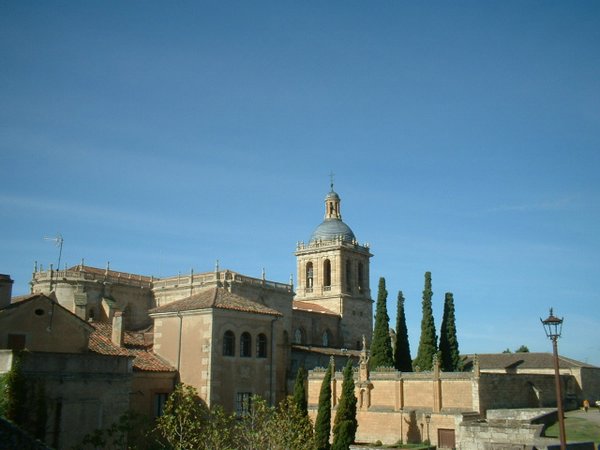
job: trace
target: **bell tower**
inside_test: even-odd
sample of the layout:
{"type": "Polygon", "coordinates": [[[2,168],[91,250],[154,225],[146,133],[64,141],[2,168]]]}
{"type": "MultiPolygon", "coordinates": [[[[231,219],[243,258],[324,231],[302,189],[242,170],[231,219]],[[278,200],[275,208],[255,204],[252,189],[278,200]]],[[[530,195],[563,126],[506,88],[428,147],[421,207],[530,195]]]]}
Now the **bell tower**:
{"type": "Polygon", "coordinates": [[[369,263],[371,255],[368,244],[361,245],[348,225],[342,221],[340,196],[333,190],[333,182],[330,191],[325,198],[325,214],[323,222],[316,228],[307,243],[299,242],[296,249],[298,283],[294,302],[304,302],[316,304],[340,316],[341,335],[344,349],[361,349],[363,335],[370,339],[372,332],[372,303],[369,280],[369,263]]]}

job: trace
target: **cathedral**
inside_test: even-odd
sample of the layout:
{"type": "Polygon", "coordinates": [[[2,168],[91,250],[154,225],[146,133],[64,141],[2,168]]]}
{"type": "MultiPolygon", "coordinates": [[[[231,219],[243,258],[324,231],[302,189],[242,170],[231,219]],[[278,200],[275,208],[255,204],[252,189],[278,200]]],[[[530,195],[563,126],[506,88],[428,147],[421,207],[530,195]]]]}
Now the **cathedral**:
{"type": "MultiPolygon", "coordinates": [[[[108,427],[129,410],[154,418],[160,415],[166,399],[178,381],[194,387],[207,406],[220,405],[228,412],[243,415],[251,409],[252,398],[257,395],[274,405],[290,393],[299,366],[310,370],[307,384],[309,416],[315,420],[325,368],[332,360],[338,369],[351,358],[360,364],[355,376],[358,429],[356,440],[362,442],[429,442],[444,448],[480,449],[479,443],[497,442],[501,448],[513,448],[515,443],[540,446],[539,426],[523,426],[522,420],[532,421],[557,401],[550,354],[472,355],[466,359],[469,371],[444,373],[435,357],[432,371],[404,372],[379,367],[371,373],[367,363],[373,321],[369,266],[371,255],[368,245],[360,244],[351,228],[342,220],[341,200],[332,185],[324,200],[324,217],[307,242],[296,243],[297,285],[250,277],[216,265],[213,271],[160,278],[87,266],[83,263],[64,270],[34,270],[29,296],[11,298],[11,276],[0,274],[0,375],[19,362],[33,393],[44,389],[46,406],[41,417],[44,421],[39,437],[56,449],[72,448],[94,429],[108,427]],[[503,419],[512,416],[511,409],[534,408],[513,425],[503,419]],[[503,424],[501,441],[491,432],[500,417],[503,424]]],[[[600,397],[600,368],[560,357],[564,404],[579,405],[582,399],[600,397]]],[[[341,390],[342,373],[336,372],[331,379],[332,404],[335,411],[341,390]]],[[[32,413],[41,409],[28,406],[32,413]]]]}
{"type": "MultiPolygon", "coordinates": [[[[117,338],[117,344],[125,342],[117,336],[137,334],[148,345],[147,350],[173,369],[178,381],[194,386],[207,405],[219,404],[229,411],[243,413],[253,395],[259,395],[274,404],[288,394],[297,370],[301,366],[307,369],[326,366],[332,357],[344,365],[348,357],[358,357],[364,337],[369,341],[372,331],[372,303],[369,279],[370,250],[368,245],[361,245],[350,227],[342,220],[340,196],[334,191],[332,185],[324,200],[324,219],[315,229],[308,242],[298,242],[296,246],[297,286],[251,277],[217,266],[213,271],[160,278],[91,267],[82,264],[63,270],[35,270],[31,283],[31,294],[54,295],[59,304],[85,322],[117,338]]],[[[155,394],[165,395],[152,388],[155,394]]]]}

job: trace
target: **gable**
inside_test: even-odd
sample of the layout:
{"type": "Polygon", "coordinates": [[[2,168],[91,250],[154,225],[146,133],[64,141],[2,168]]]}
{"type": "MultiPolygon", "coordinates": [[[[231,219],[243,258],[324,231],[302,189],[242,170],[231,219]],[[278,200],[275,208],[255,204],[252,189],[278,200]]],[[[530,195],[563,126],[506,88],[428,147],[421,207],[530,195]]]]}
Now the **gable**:
{"type": "Polygon", "coordinates": [[[32,351],[70,353],[79,353],[87,351],[89,336],[92,329],[89,324],[67,310],[48,296],[41,294],[36,294],[20,302],[11,304],[4,308],[0,309],[0,348],[26,349],[32,351]]]}

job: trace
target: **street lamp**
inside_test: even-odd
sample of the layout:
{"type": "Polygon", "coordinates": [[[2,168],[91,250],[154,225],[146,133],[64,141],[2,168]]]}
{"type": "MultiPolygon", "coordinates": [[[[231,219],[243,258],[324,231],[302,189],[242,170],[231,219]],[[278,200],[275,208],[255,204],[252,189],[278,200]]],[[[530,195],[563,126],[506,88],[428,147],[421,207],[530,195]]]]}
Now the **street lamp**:
{"type": "Polygon", "coordinates": [[[425,420],[427,425],[427,444],[430,445],[430,436],[429,427],[431,419],[431,415],[430,414],[426,414],[425,416],[425,420]]]}
{"type": "Polygon", "coordinates": [[[562,318],[558,318],[553,315],[553,309],[550,307],[550,314],[548,318],[544,320],[540,319],[544,327],[545,332],[548,338],[552,341],[553,347],[553,354],[555,374],[555,379],[557,403],[557,410],[559,422],[560,444],[562,450],[566,450],[566,438],[562,398],[562,392],[560,378],[557,344],[557,340],[561,336],[563,320],[562,318]]]}

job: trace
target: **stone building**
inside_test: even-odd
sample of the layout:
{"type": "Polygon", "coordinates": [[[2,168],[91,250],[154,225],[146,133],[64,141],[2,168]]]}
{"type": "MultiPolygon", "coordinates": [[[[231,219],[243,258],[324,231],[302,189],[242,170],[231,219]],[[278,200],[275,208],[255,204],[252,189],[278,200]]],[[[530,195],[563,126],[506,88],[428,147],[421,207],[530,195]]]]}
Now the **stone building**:
{"type": "MultiPolygon", "coordinates": [[[[159,357],[150,351],[143,342],[136,342],[133,336],[120,328],[118,313],[112,325],[104,323],[86,322],[59,304],[53,295],[34,294],[0,309],[0,374],[10,371],[18,357],[21,361],[21,366],[28,383],[28,402],[38,401],[31,396],[43,389],[46,416],[40,426],[45,430],[40,437],[54,448],[70,448],[79,443],[85,435],[99,428],[108,427],[126,411],[133,409],[152,417],[152,404],[159,393],[166,395],[171,391],[175,377],[175,370],[159,357]]],[[[29,416],[28,421],[38,423],[41,419],[29,416]]],[[[37,405],[27,405],[30,411],[38,411],[37,405]]]]}
{"type": "MultiPolygon", "coordinates": [[[[369,373],[366,361],[373,323],[370,283],[370,246],[359,243],[352,229],[342,221],[340,198],[332,188],[325,198],[325,216],[307,241],[296,243],[297,285],[250,277],[216,265],[213,271],[161,278],[87,266],[83,263],[64,270],[44,270],[36,264],[31,282],[31,297],[10,299],[11,279],[0,274],[0,349],[25,349],[49,367],[70,367],[72,390],[60,391],[59,372],[48,374],[54,398],[72,398],[71,412],[77,423],[67,423],[56,407],[51,420],[60,425],[47,433],[51,443],[58,438],[55,430],[77,429],[72,436],[62,438],[74,443],[84,430],[106,426],[128,407],[151,417],[158,415],[167,396],[178,380],[195,387],[207,405],[221,404],[227,411],[243,414],[250,406],[252,395],[259,395],[274,404],[290,392],[298,366],[311,370],[308,385],[309,405],[314,416],[324,370],[331,358],[339,368],[351,357],[361,366],[355,375],[360,441],[430,440],[439,446],[453,447],[468,434],[464,425],[483,418],[492,409],[549,406],[555,402],[552,376],[539,367],[533,372],[526,372],[527,364],[504,364],[494,370],[483,357],[480,364],[471,359],[470,372],[442,373],[437,365],[432,372],[403,373],[390,370],[369,373]],[[83,379],[95,379],[89,386],[76,384],[83,379]],[[45,330],[52,319],[54,333],[45,330]]],[[[577,398],[584,393],[599,395],[600,368],[583,367],[563,373],[563,382],[577,398]]],[[[335,408],[341,389],[341,373],[332,379],[332,400],[335,408]]],[[[37,362],[27,366],[31,376],[36,376],[37,362]]]]}
{"type": "MultiPolygon", "coordinates": [[[[332,190],[326,195],[324,220],[316,228],[307,243],[298,242],[296,249],[298,281],[295,293],[293,285],[250,277],[216,265],[214,271],[161,278],[112,270],[109,265],[102,269],[80,264],[64,270],[44,270],[36,264],[31,283],[31,294],[52,294],[63,307],[92,329],[92,336],[125,336],[116,350],[107,345],[95,347],[109,354],[120,354],[137,333],[152,342],[144,350],[151,351],[177,372],[178,379],[195,387],[208,405],[221,404],[226,410],[240,412],[247,407],[249,397],[257,394],[274,403],[288,394],[298,367],[314,368],[334,357],[342,364],[349,357],[358,358],[362,336],[370,338],[372,326],[372,304],[369,280],[370,248],[359,243],[350,227],[342,221],[340,196],[332,190]],[[117,324],[123,331],[115,331],[113,324],[117,324]]],[[[143,410],[149,409],[147,400],[143,410]]]]}

